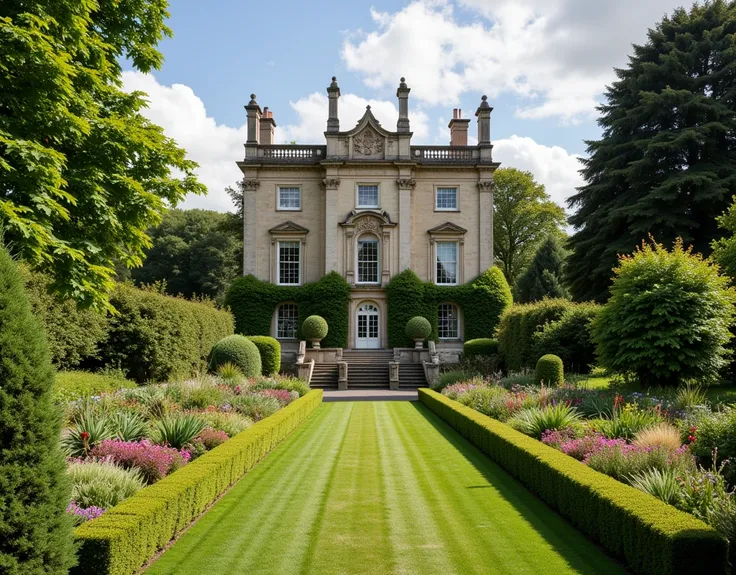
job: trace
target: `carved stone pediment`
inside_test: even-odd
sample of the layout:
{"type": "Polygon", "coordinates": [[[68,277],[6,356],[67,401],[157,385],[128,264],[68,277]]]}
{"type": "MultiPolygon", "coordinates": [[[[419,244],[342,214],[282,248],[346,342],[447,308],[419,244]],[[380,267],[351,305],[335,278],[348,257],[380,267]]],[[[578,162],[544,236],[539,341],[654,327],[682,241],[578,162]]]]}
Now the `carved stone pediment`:
{"type": "Polygon", "coordinates": [[[467,230],[458,225],[451,222],[447,222],[428,230],[429,235],[440,234],[451,234],[456,235],[461,234],[465,234],[467,230]]]}
{"type": "Polygon", "coordinates": [[[346,219],[340,225],[347,228],[353,228],[356,233],[374,232],[377,233],[384,228],[397,226],[391,220],[387,212],[380,210],[363,210],[359,211],[353,210],[348,215],[346,219]]]}
{"type": "Polygon", "coordinates": [[[291,221],[286,221],[268,230],[270,234],[305,234],[310,233],[308,229],[302,226],[291,221]]]}
{"type": "Polygon", "coordinates": [[[369,125],[364,128],[361,132],[354,137],[353,141],[353,145],[355,156],[375,157],[382,154],[384,150],[384,138],[379,134],[369,125]]]}

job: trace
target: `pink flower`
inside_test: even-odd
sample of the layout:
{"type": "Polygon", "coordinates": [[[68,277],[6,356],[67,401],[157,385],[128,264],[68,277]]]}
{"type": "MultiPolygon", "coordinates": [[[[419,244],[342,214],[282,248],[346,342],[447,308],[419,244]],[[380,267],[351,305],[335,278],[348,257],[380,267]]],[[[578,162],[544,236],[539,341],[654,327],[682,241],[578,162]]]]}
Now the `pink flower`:
{"type": "Polygon", "coordinates": [[[148,483],[154,483],[188,462],[192,456],[189,452],[182,450],[181,452],[173,448],[154,444],[147,440],[136,442],[128,442],[116,440],[105,440],[95,446],[89,454],[95,457],[107,457],[125,468],[137,468],[142,472],[148,483]]]}
{"type": "Polygon", "coordinates": [[[266,389],[261,392],[264,396],[268,397],[272,397],[276,399],[284,405],[290,403],[293,399],[289,391],[281,389],[266,389]]]}

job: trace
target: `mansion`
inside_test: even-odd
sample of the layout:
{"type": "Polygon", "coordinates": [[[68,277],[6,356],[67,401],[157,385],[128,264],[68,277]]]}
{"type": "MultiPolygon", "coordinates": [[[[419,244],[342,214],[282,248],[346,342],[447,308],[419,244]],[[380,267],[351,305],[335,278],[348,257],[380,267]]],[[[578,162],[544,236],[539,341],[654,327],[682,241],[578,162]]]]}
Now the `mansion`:
{"type": "MultiPolygon", "coordinates": [[[[476,112],[478,145],[468,146],[469,121],[456,108],[449,122],[449,146],[413,146],[408,110],[410,89],[402,78],[397,91],[399,115],[395,131],[386,128],[376,120],[369,106],[356,126],[341,129],[339,115],[340,89],[334,76],[328,88],[329,110],[323,144],[287,145],[273,143],[276,123],[272,111],[260,107],[254,94],[247,106],[247,139],[244,159],[237,163],[244,175],[244,273],[280,285],[296,286],[315,281],[333,270],[342,275],[351,287],[349,347],[355,349],[387,348],[387,313],[385,287],[394,275],[410,268],[423,280],[450,287],[468,282],[493,265],[493,175],[499,164],[493,162],[490,135],[491,107],[484,95],[476,112]]],[[[463,313],[453,302],[437,306],[440,346],[460,348],[463,340],[463,313]]],[[[275,310],[271,332],[288,350],[296,346],[296,304],[283,303],[275,310]]]]}

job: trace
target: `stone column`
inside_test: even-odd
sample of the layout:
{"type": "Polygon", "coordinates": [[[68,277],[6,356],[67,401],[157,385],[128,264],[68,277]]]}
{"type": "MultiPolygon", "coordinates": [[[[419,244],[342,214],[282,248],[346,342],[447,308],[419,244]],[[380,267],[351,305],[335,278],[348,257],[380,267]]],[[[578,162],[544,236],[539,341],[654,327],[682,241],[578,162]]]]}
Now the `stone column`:
{"type": "Polygon", "coordinates": [[[481,104],[480,105],[476,112],[478,131],[478,146],[486,146],[491,144],[490,129],[490,119],[493,108],[487,103],[487,96],[483,95],[481,104]]]}
{"type": "Polygon", "coordinates": [[[410,90],[405,82],[405,78],[403,76],[400,80],[400,85],[397,91],[397,96],[399,104],[399,117],[397,123],[397,132],[410,132],[410,123],[408,115],[408,101],[410,90]]]}
{"type": "Polygon", "coordinates": [[[482,273],[494,264],[493,227],[493,211],[494,189],[494,180],[490,180],[482,181],[478,183],[480,201],[479,200],[480,220],[480,234],[479,257],[480,273],[482,273]]]}
{"type": "Polygon", "coordinates": [[[254,179],[252,180],[243,180],[243,236],[244,240],[243,269],[243,275],[247,275],[251,274],[257,276],[257,191],[260,185],[259,180],[254,179]]]}
{"type": "Polygon", "coordinates": [[[402,178],[397,180],[399,191],[399,269],[399,273],[411,267],[411,242],[412,218],[411,193],[416,184],[415,180],[410,178],[402,178]]]}
{"type": "Polygon", "coordinates": [[[331,85],[327,88],[329,103],[327,127],[327,132],[339,132],[338,100],[340,96],[340,91],[335,77],[333,75],[331,85]]]}
{"type": "Polygon", "coordinates": [[[247,114],[247,139],[246,144],[259,144],[259,137],[261,113],[261,109],[256,100],[256,95],[251,93],[251,99],[245,107],[247,114]]]}
{"type": "Polygon", "coordinates": [[[323,181],[325,189],[325,258],[324,269],[326,274],[332,271],[338,271],[338,251],[337,247],[338,235],[338,214],[337,209],[338,201],[338,192],[340,181],[338,178],[327,177],[323,181]]]}

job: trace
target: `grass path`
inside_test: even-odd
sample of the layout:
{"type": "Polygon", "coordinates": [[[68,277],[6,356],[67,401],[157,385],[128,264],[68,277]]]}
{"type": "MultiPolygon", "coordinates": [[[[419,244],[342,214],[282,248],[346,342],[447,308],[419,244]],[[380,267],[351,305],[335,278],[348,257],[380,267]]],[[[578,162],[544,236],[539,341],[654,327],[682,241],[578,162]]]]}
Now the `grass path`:
{"type": "Polygon", "coordinates": [[[221,500],[148,570],[146,575],[371,574],[551,574],[580,573],[601,575],[625,573],[619,566],[424,407],[410,402],[352,403],[337,402],[325,404],[221,500]]]}

